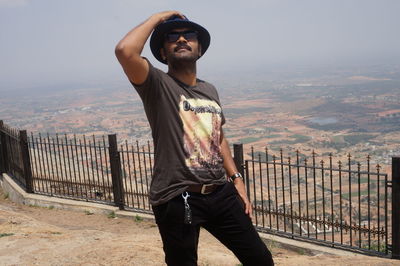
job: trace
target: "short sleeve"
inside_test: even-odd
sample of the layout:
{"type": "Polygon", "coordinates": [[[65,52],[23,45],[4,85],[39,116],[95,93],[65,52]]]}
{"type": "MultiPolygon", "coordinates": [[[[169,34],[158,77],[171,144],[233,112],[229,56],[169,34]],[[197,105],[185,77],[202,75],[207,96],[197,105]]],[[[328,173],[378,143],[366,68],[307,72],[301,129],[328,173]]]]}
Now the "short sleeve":
{"type": "Polygon", "coordinates": [[[144,103],[146,103],[152,100],[156,99],[160,82],[161,76],[161,70],[160,70],[156,68],[149,62],[147,58],[143,58],[148,62],[149,68],[149,72],[145,81],[141,84],[136,84],[132,82],[131,83],[138,93],[144,103]]]}

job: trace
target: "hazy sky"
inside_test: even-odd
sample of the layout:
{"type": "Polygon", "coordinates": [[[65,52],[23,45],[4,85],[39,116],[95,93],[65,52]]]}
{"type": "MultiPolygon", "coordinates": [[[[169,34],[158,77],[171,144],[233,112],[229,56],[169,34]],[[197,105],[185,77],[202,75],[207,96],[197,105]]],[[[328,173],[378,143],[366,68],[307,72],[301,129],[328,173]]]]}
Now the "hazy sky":
{"type": "MultiPolygon", "coordinates": [[[[400,1],[396,0],[253,0],[241,1],[228,0],[198,1],[157,0],[140,1],[131,0],[0,0],[0,90],[5,90],[45,86],[56,86],[64,84],[110,84],[126,80],[114,55],[115,45],[129,30],[156,12],[173,9],[180,10],[189,18],[206,27],[211,32],[211,45],[207,53],[199,62],[199,72],[207,73],[241,67],[246,68],[280,65],[303,64],[345,64],[349,62],[362,63],[400,62],[400,1]]],[[[147,56],[159,68],[147,45],[143,55],[147,56]]]]}

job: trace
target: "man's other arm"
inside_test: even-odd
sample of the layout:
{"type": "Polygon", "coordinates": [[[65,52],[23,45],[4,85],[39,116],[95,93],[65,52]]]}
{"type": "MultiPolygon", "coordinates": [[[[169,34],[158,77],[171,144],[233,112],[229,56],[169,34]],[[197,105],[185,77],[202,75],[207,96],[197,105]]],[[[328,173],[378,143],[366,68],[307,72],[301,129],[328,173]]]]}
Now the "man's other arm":
{"type": "MultiPolygon", "coordinates": [[[[224,162],[224,167],[228,176],[229,177],[238,172],[238,171],[233,160],[228,142],[225,137],[222,128],[221,129],[221,152],[224,162]]],[[[233,182],[239,194],[245,205],[245,213],[249,215],[251,219],[252,217],[252,206],[247,196],[244,183],[242,179],[243,178],[235,178],[233,182]]]]}
{"type": "Polygon", "coordinates": [[[145,21],[128,32],[122,40],[117,45],[115,49],[115,53],[118,60],[122,66],[124,71],[131,82],[135,84],[142,84],[146,80],[149,70],[148,62],[143,58],[141,56],[142,51],[146,42],[154,28],[159,24],[165,21],[173,15],[183,16],[179,11],[166,11],[160,13],[154,14],[145,21]]]}

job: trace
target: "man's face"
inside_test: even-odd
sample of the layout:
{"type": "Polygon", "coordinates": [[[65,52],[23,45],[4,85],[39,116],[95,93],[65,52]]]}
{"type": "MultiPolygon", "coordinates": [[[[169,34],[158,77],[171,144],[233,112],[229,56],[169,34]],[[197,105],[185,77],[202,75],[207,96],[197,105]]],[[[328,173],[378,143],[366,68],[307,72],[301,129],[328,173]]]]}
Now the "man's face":
{"type": "Polygon", "coordinates": [[[161,54],[165,60],[166,59],[168,63],[183,62],[195,62],[200,56],[201,48],[199,44],[196,32],[191,29],[187,28],[181,28],[179,29],[175,29],[168,33],[165,37],[164,42],[164,46],[161,50],[161,54]]]}

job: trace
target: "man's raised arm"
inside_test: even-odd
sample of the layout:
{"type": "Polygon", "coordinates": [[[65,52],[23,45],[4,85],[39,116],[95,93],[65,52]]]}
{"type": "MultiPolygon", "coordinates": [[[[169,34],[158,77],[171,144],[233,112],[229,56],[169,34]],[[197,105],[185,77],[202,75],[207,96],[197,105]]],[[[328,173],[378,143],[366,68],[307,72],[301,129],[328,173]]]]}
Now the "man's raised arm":
{"type": "Polygon", "coordinates": [[[155,14],[148,18],[147,20],[130,31],[126,35],[117,45],[115,49],[115,53],[129,80],[135,84],[142,84],[146,79],[148,74],[149,68],[147,61],[141,57],[141,54],[144,46],[151,33],[156,26],[174,15],[184,17],[179,11],[166,11],[155,14]]]}

